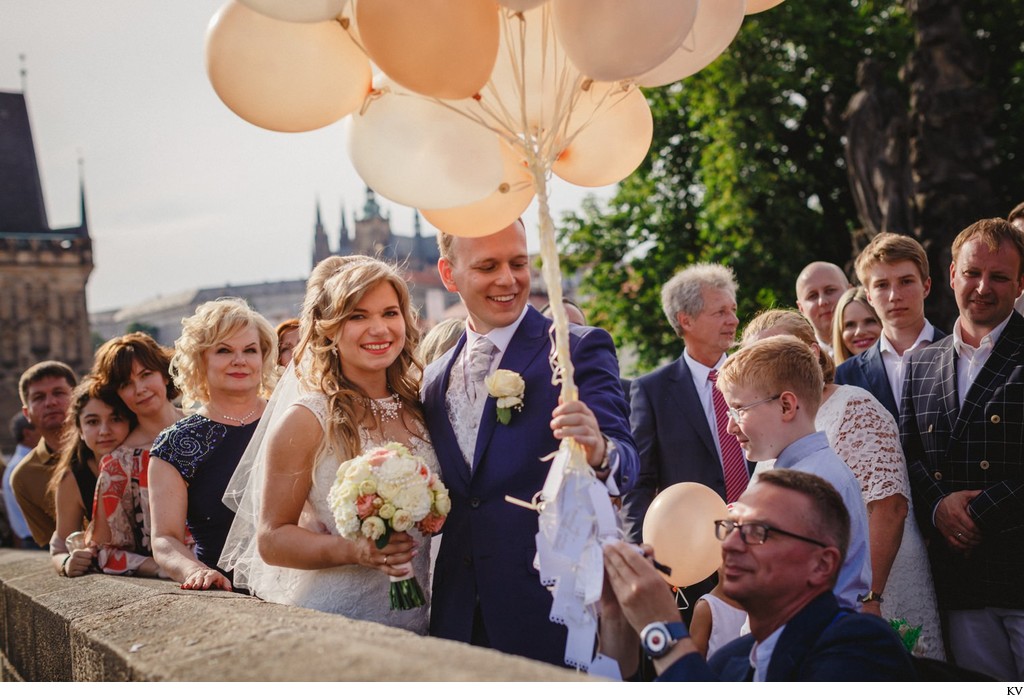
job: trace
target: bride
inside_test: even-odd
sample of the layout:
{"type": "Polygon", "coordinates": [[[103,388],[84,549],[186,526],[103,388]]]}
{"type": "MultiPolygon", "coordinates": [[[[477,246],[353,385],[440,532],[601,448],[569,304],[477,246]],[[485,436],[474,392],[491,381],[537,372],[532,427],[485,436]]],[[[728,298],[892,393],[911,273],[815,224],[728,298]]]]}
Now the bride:
{"type": "Polygon", "coordinates": [[[368,539],[349,540],[340,537],[327,501],[339,464],[368,450],[395,441],[405,445],[436,472],[436,458],[426,436],[417,394],[421,367],[413,357],[419,337],[406,284],[392,265],[364,256],[334,257],[326,259],[312,271],[302,311],[300,337],[294,356],[224,497],[237,512],[221,561],[222,567],[233,569],[235,582],[265,600],[300,606],[405,628],[424,635],[427,630],[429,605],[406,611],[389,610],[389,575],[403,575],[410,563],[419,581],[427,581],[430,542],[416,533],[393,533],[387,546],[380,550],[368,539]]]}

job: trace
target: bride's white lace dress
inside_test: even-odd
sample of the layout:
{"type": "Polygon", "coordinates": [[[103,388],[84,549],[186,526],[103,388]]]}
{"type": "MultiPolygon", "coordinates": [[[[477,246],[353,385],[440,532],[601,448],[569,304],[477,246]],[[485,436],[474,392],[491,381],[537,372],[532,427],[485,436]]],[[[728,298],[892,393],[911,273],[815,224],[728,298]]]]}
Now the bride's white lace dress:
{"type": "MultiPolygon", "coordinates": [[[[835,385],[836,391],[820,406],[815,422],[817,429],[826,433],[829,443],[841,459],[849,465],[861,486],[865,504],[899,493],[907,499],[909,510],[904,525],[903,537],[886,583],[881,606],[883,616],[887,619],[903,618],[912,626],[923,626],[917,650],[921,655],[944,660],[941,631],[927,551],[915,519],[910,493],[905,458],[898,437],[898,429],[890,413],[868,392],[858,387],[846,385],[835,385]]],[[[757,472],[769,468],[774,462],[758,463],[757,472]]]]}
{"type": "MultiPolygon", "coordinates": [[[[422,634],[427,634],[429,617],[429,592],[430,538],[411,532],[417,543],[417,553],[413,561],[414,571],[427,599],[427,605],[407,611],[391,610],[389,598],[389,577],[381,571],[357,565],[350,565],[324,569],[304,570],[272,566],[258,560],[249,565],[246,582],[251,592],[264,600],[344,615],[349,618],[376,622],[422,634]]],[[[323,450],[314,470],[311,487],[298,524],[312,531],[339,535],[328,502],[328,493],[335,480],[339,465],[352,456],[337,454],[328,447],[323,450]]],[[[316,416],[322,427],[326,425],[327,399],[322,393],[302,394],[292,403],[304,406],[316,416]]],[[[433,471],[438,471],[435,453],[427,441],[410,435],[408,448],[433,471]]],[[[360,430],[363,451],[383,445],[388,441],[375,440],[366,429],[360,430]]],[[[425,435],[426,431],[420,426],[415,426],[425,435]]]]}

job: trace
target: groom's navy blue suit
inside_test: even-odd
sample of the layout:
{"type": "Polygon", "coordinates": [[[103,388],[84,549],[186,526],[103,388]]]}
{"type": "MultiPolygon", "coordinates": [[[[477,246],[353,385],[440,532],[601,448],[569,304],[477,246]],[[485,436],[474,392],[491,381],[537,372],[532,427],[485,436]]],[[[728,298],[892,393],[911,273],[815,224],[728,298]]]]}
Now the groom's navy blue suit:
{"type": "MultiPolygon", "coordinates": [[[[553,596],[541,583],[534,565],[538,519],[537,512],[505,502],[506,494],[528,502],[542,487],[551,463],[541,459],[559,449],[550,427],[551,414],[558,401],[559,388],[551,384],[549,320],[530,307],[501,359],[500,368],[515,371],[525,379],[523,411],[513,411],[508,426],[496,421],[496,400],[489,396],[483,409],[471,470],[465,462],[447,413],[446,398],[452,367],[467,340],[464,334],[456,346],[426,369],[422,391],[426,422],[453,505],[445,526],[433,581],[430,633],[435,636],[466,642],[473,640],[474,615],[478,607],[489,645],[494,649],[562,665],[566,639],[566,627],[548,621],[553,596]]],[[[633,485],[638,471],[638,459],[628,423],[628,407],[620,384],[614,344],[605,330],[571,325],[570,345],[580,399],[593,411],[604,435],[614,441],[620,458],[616,480],[623,493],[633,485]]]]}

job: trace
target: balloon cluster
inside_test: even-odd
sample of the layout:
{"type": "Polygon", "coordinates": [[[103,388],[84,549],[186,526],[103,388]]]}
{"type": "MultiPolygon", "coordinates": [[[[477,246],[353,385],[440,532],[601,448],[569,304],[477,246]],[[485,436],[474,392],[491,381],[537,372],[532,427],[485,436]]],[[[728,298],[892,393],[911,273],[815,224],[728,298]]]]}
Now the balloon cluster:
{"type": "Polygon", "coordinates": [[[652,116],[640,88],[671,84],[700,70],[721,54],[735,37],[744,15],[779,4],[779,0],[366,0],[231,0],[211,19],[206,42],[207,71],[221,101],[245,120],[269,130],[292,132],[315,130],[350,115],[349,154],[360,177],[381,196],[419,209],[437,228],[456,235],[482,235],[504,228],[524,212],[552,172],[570,183],[590,187],[610,185],[629,175],[647,155],[653,132],[652,116]]]}

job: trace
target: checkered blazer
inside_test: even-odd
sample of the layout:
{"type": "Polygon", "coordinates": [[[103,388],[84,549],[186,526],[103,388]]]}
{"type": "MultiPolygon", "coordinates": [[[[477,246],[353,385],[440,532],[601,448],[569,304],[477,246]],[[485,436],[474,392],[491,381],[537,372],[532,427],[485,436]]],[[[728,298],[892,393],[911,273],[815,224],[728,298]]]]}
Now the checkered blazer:
{"type": "Polygon", "coordinates": [[[914,354],[906,370],[900,425],[916,512],[926,537],[931,539],[929,553],[941,609],[968,609],[988,606],[1024,609],[1024,318],[1014,313],[967,394],[961,411],[957,388],[957,357],[951,335],[914,354]],[[947,547],[932,524],[932,514],[940,499],[954,491],[981,489],[982,493],[970,502],[969,511],[983,533],[983,543],[965,557],[947,547]]]}

